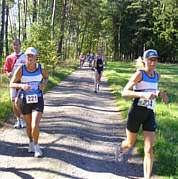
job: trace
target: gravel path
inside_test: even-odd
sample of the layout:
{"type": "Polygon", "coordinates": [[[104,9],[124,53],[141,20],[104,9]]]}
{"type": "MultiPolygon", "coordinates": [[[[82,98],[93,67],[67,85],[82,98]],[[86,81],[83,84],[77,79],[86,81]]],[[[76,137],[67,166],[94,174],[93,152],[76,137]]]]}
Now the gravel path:
{"type": "Polygon", "coordinates": [[[142,159],[138,156],[134,150],[129,151],[125,161],[121,163],[115,162],[114,157],[116,143],[125,138],[125,125],[122,121],[121,117],[113,96],[104,77],[102,78],[102,82],[100,92],[96,94],[94,93],[93,84],[93,72],[86,67],[82,69],[78,69],[57,86],[45,94],[45,111],[40,124],[40,135],[39,142],[44,154],[44,158],[34,158],[32,154],[27,153],[28,141],[25,129],[14,129],[12,119],[8,120],[0,130],[0,179],[33,179],[61,179],[65,178],[74,179],[108,179],[131,178],[142,178],[143,174],[142,159]]]}

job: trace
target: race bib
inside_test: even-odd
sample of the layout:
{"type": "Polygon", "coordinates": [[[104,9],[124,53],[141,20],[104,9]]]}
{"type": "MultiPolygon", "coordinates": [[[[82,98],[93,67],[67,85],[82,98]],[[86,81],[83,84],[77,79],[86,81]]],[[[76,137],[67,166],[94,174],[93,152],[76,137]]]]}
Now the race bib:
{"type": "Polygon", "coordinates": [[[155,100],[149,100],[142,98],[140,98],[137,105],[140,106],[147,107],[145,108],[152,109],[153,111],[154,107],[155,100]]]}
{"type": "Polygon", "coordinates": [[[26,103],[29,104],[34,103],[38,103],[38,98],[37,94],[32,94],[34,95],[26,95],[26,103]]]}

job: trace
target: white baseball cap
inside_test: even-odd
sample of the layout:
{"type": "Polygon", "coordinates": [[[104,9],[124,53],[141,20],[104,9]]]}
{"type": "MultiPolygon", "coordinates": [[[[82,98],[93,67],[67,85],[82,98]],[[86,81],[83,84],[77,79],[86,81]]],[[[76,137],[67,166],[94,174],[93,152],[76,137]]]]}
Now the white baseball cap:
{"type": "Polygon", "coordinates": [[[28,47],[25,52],[25,55],[30,54],[35,55],[36,57],[37,53],[37,50],[33,47],[28,47]]]}

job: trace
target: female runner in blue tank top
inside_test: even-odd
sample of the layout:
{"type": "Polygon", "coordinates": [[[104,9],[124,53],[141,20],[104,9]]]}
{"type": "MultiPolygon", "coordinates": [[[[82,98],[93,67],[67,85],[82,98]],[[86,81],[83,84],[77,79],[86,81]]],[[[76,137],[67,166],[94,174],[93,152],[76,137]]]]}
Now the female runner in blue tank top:
{"type": "Polygon", "coordinates": [[[118,144],[116,152],[116,160],[122,161],[123,159],[124,149],[133,147],[136,141],[136,140],[140,125],[142,125],[143,130],[144,142],[144,179],[150,179],[153,163],[153,145],[156,127],[156,124],[154,114],[154,105],[156,97],[161,97],[167,104],[168,98],[165,92],[158,91],[158,81],[161,75],[154,71],[157,63],[158,55],[157,50],[148,49],[150,50],[145,51],[142,58],[137,59],[137,63],[136,65],[138,69],[137,71],[126,85],[122,93],[122,97],[128,97],[133,98],[133,102],[129,111],[127,121],[127,125],[126,132],[127,138],[122,143],[118,144]]]}
{"type": "Polygon", "coordinates": [[[21,107],[22,113],[27,124],[27,134],[29,138],[29,145],[28,152],[34,152],[34,157],[38,157],[42,156],[42,152],[38,143],[39,133],[39,124],[42,117],[43,110],[44,108],[44,104],[42,91],[45,87],[48,81],[48,76],[47,72],[44,67],[43,69],[40,64],[36,63],[37,56],[37,52],[35,48],[31,47],[27,48],[25,53],[27,61],[27,64],[23,65],[18,68],[11,81],[10,86],[10,87],[14,88],[21,89],[21,100],[22,98],[21,107]]]}

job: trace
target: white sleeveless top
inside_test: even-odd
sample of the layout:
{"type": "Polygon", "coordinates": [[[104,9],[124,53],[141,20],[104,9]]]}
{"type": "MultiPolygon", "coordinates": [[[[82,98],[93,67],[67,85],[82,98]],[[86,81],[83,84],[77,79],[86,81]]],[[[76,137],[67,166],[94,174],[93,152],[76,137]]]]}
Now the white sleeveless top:
{"type": "MultiPolygon", "coordinates": [[[[136,84],[133,89],[135,90],[133,91],[149,92],[155,92],[155,94],[158,88],[158,73],[156,72],[154,72],[154,78],[148,76],[144,70],[140,70],[142,73],[142,81],[136,84]]],[[[136,97],[134,100],[137,101],[137,105],[138,106],[142,106],[147,108],[150,109],[154,110],[155,99],[153,100],[148,100],[143,98],[139,98],[139,100],[137,97],[138,100],[136,100],[136,97]]]]}

